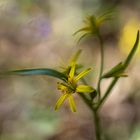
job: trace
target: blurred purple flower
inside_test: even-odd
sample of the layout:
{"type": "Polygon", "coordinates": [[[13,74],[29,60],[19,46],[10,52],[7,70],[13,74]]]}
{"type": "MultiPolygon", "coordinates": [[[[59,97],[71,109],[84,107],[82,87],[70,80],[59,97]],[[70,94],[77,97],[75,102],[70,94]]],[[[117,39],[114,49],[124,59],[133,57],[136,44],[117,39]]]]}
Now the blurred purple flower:
{"type": "Polygon", "coordinates": [[[36,27],[38,31],[41,36],[48,36],[48,35],[50,32],[50,26],[49,22],[45,19],[40,19],[42,20],[38,20],[37,25],[37,27],[36,27]]]}
{"type": "Polygon", "coordinates": [[[51,25],[49,19],[45,16],[34,16],[32,17],[28,17],[24,23],[22,27],[21,25],[20,33],[20,37],[19,37],[22,42],[26,41],[27,44],[27,42],[34,43],[32,42],[36,43],[42,40],[47,39],[51,32],[51,25]]]}

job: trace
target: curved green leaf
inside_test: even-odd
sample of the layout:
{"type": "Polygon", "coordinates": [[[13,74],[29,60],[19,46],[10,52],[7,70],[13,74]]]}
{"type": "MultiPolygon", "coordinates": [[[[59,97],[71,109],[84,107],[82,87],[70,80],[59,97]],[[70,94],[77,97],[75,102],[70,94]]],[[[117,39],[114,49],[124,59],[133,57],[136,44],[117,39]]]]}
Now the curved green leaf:
{"type": "Polygon", "coordinates": [[[16,70],[5,72],[4,73],[4,74],[15,75],[46,75],[54,77],[60,79],[64,81],[68,80],[67,79],[66,75],[60,72],[53,69],[45,68],[40,68],[38,69],[28,69],[16,70]]]}
{"type": "Polygon", "coordinates": [[[124,66],[122,62],[121,62],[115,66],[109,71],[107,73],[103,74],[102,78],[107,78],[114,77],[118,77],[119,74],[120,76],[121,72],[122,74],[124,70],[124,66]]]}
{"type": "Polygon", "coordinates": [[[138,30],[136,40],[133,47],[128,55],[126,59],[123,63],[121,62],[114,67],[108,72],[103,75],[102,78],[118,77],[126,77],[127,76],[124,71],[125,71],[125,70],[128,66],[132,59],[138,47],[139,41],[139,32],[138,30]]]}

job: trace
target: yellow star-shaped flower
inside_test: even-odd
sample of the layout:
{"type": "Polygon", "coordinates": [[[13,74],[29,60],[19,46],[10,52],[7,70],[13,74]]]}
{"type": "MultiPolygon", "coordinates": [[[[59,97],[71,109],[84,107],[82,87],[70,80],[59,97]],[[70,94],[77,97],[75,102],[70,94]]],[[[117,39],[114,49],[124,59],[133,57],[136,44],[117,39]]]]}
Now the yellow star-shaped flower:
{"type": "Polygon", "coordinates": [[[61,83],[58,83],[58,89],[62,91],[63,95],[59,98],[55,106],[55,110],[58,110],[62,104],[66,99],[68,99],[70,107],[72,111],[72,112],[76,112],[76,107],[72,94],[77,93],[89,93],[94,91],[94,90],[91,86],[78,84],[78,81],[84,76],[92,69],[90,68],[89,68],[81,72],[77,75],[75,73],[76,68],[76,64],[74,62],[73,65],[71,67],[69,72],[67,81],[64,83],[65,82],[61,83]]]}

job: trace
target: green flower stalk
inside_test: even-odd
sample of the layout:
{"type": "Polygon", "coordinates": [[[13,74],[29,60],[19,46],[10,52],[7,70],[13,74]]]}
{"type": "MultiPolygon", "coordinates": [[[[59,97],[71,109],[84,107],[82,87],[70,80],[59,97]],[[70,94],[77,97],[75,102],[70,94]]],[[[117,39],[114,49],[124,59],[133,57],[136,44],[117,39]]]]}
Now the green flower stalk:
{"type": "Polygon", "coordinates": [[[98,80],[99,78],[97,85],[98,96],[97,96],[99,101],[101,96],[101,91],[100,87],[101,83],[101,78],[103,73],[104,65],[104,49],[103,42],[100,32],[100,28],[102,24],[106,21],[111,20],[113,16],[113,12],[110,10],[109,10],[104,13],[98,16],[93,15],[86,17],[85,21],[84,19],[84,24],[82,28],[81,28],[73,34],[75,35],[80,34],[80,39],[79,37],[78,43],[84,38],[88,36],[88,37],[92,37],[94,36],[98,38],[99,39],[100,47],[101,58],[100,61],[101,61],[100,66],[99,76],[98,80]]]}

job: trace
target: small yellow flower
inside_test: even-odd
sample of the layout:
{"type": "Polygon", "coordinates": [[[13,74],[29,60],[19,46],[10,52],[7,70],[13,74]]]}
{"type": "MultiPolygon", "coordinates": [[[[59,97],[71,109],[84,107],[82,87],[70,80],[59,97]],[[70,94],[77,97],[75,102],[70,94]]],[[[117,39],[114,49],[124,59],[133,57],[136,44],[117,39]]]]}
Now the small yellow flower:
{"type": "Polygon", "coordinates": [[[102,24],[106,21],[112,19],[113,14],[111,10],[107,11],[101,15],[99,16],[92,15],[87,17],[86,18],[84,21],[84,26],[74,33],[74,35],[76,35],[80,33],[80,34],[79,38],[80,37],[78,41],[78,43],[84,38],[88,36],[99,36],[99,29],[101,25],[102,24]]]}
{"type": "Polygon", "coordinates": [[[66,99],[68,99],[70,107],[72,111],[72,112],[76,112],[76,107],[72,94],[77,93],[89,93],[94,91],[94,90],[91,86],[85,85],[78,85],[78,81],[84,76],[92,69],[90,68],[89,68],[81,72],[77,75],[75,73],[76,68],[76,64],[74,62],[73,64],[70,68],[70,70],[68,74],[68,78],[66,82],[64,83],[65,82],[61,83],[58,83],[58,89],[61,90],[61,91],[63,94],[58,100],[55,106],[55,110],[58,110],[59,108],[66,99]]]}

